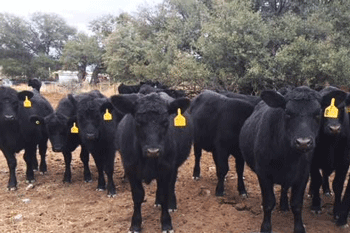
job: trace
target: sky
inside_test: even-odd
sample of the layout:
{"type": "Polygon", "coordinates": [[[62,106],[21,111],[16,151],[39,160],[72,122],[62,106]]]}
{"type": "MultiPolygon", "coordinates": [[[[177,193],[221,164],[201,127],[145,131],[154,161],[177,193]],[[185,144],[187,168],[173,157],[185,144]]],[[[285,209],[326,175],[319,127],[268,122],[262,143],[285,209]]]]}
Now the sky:
{"type": "Polygon", "coordinates": [[[88,29],[87,27],[89,22],[103,15],[110,14],[117,16],[122,12],[135,13],[139,6],[154,6],[164,1],[162,0],[94,0],[96,1],[88,0],[56,0],[52,1],[42,0],[5,0],[0,5],[0,13],[9,13],[17,16],[21,16],[25,18],[29,18],[30,14],[37,12],[48,13],[55,13],[64,18],[69,26],[75,27],[80,31],[88,33],[88,29]]]}

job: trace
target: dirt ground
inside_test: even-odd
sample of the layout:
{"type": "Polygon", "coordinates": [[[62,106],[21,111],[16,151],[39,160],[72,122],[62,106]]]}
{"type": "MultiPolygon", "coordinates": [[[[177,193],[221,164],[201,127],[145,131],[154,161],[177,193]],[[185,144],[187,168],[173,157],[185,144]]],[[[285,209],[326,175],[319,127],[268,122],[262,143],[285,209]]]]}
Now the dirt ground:
{"type": "MultiPolygon", "coordinates": [[[[116,157],[114,179],[117,190],[117,197],[108,199],[106,192],[96,192],[97,182],[97,171],[92,158],[90,156],[90,166],[94,181],[86,184],[83,180],[83,166],[79,158],[80,147],[73,153],[72,170],[72,184],[66,184],[62,183],[64,168],[64,161],[62,153],[53,153],[50,144],[47,154],[48,173],[44,175],[35,172],[36,181],[33,188],[29,188],[25,181],[25,165],[22,152],[17,155],[17,171],[18,187],[17,191],[7,191],[7,184],[9,176],[8,168],[4,156],[0,155],[0,232],[55,232],[59,233],[106,232],[127,232],[129,227],[133,210],[133,204],[129,184],[122,181],[123,171],[119,154],[116,157]]],[[[226,195],[222,198],[215,197],[216,177],[214,163],[210,153],[203,152],[201,165],[202,171],[200,180],[196,181],[192,180],[192,172],[194,164],[194,157],[193,152],[180,169],[176,189],[178,204],[178,210],[171,214],[175,232],[230,232],[235,233],[259,231],[263,216],[261,205],[260,189],[255,174],[247,167],[245,171],[245,182],[249,197],[243,200],[239,195],[237,189],[237,178],[234,168],[234,157],[229,160],[231,169],[227,175],[226,188],[226,195]]],[[[349,228],[345,229],[336,227],[330,214],[332,210],[332,197],[323,197],[323,212],[316,216],[309,211],[310,199],[305,195],[303,218],[308,233],[321,232],[349,232],[349,228]]],[[[142,205],[143,233],[160,232],[160,209],[154,206],[156,185],[153,181],[150,185],[144,185],[146,192],[146,202],[142,205]]],[[[273,232],[293,232],[293,216],[291,212],[281,213],[276,207],[272,217],[273,232]]],[[[44,94],[55,107],[58,101],[64,94],[44,94]]],[[[276,199],[279,204],[279,186],[276,186],[276,199]]]]}

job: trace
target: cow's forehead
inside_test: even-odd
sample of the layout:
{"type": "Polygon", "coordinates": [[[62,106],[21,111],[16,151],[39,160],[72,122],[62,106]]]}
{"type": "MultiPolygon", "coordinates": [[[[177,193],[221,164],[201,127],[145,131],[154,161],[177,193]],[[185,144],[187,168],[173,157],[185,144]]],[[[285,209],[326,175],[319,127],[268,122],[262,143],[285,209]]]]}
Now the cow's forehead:
{"type": "Polygon", "coordinates": [[[315,99],[311,100],[292,100],[288,101],[286,105],[286,109],[291,112],[303,114],[313,113],[317,111],[321,110],[321,106],[319,102],[315,99]]]}
{"type": "Polygon", "coordinates": [[[157,113],[162,114],[167,112],[168,111],[167,104],[163,99],[158,96],[160,95],[151,94],[153,95],[147,95],[137,100],[136,107],[136,113],[157,113]]]}
{"type": "Polygon", "coordinates": [[[17,100],[18,100],[17,96],[17,92],[15,90],[5,87],[0,87],[0,99],[17,100]]]}

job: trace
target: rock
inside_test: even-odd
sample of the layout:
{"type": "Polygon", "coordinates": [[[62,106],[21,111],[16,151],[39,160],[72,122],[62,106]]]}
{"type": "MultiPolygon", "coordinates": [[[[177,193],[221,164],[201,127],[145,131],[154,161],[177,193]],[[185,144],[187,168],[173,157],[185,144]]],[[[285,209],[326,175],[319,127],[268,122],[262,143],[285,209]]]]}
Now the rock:
{"type": "Polygon", "coordinates": [[[31,184],[29,184],[26,188],[27,191],[34,188],[34,186],[31,182],[31,184]]]}
{"type": "Polygon", "coordinates": [[[235,205],[236,210],[241,211],[245,210],[246,209],[246,205],[243,203],[239,203],[235,205]]]}
{"type": "Polygon", "coordinates": [[[18,222],[23,220],[23,215],[21,214],[19,214],[13,217],[14,222],[15,221],[18,222]]]}
{"type": "Polygon", "coordinates": [[[30,203],[30,199],[26,198],[26,199],[21,200],[26,204],[30,203]]]}
{"type": "Polygon", "coordinates": [[[201,196],[210,196],[210,192],[211,193],[209,189],[202,187],[201,186],[201,190],[199,194],[201,196]]]}

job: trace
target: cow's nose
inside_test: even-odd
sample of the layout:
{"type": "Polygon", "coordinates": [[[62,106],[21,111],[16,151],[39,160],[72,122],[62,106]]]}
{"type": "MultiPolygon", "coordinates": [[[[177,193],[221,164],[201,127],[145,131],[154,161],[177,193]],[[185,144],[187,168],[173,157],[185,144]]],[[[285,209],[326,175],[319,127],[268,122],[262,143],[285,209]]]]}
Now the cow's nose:
{"type": "Polygon", "coordinates": [[[147,156],[150,157],[157,157],[159,156],[159,152],[160,152],[159,148],[148,148],[147,151],[147,156]]]}
{"type": "Polygon", "coordinates": [[[51,149],[55,152],[62,152],[62,146],[55,146],[51,149]]]}
{"type": "Polygon", "coordinates": [[[329,129],[331,133],[336,134],[340,133],[341,126],[339,125],[333,125],[329,126],[329,129]]]}
{"type": "Polygon", "coordinates": [[[311,138],[297,138],[295,141],[296,148],[302,150],[306,150],[311,148],[313,144],[313,142],[311,138]]]}
{"type": "Polygon", "coordinates": [[[15,119],[14,115],[5,115],[5,120],[10,121],[16,120],[15,119]]]}
{"type": "Polygon", "coordinates": [[[94,140],[96,138],[96,134],[92,133],[87,133],[86,136],[88,140],[94,140]]]}

